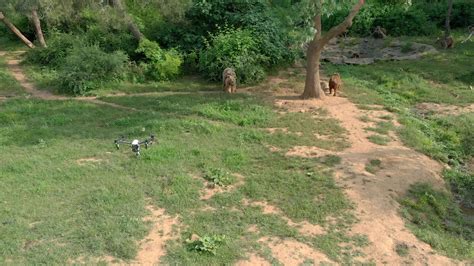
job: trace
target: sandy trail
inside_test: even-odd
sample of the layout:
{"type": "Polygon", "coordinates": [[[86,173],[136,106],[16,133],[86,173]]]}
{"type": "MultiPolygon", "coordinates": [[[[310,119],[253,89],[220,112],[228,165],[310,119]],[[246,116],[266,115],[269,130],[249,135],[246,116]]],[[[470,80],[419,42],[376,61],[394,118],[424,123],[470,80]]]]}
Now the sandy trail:
{"type": "Polygon", "coordinates": [[[360,110],[346,98],[338,97],[326,97],[322,100],[300,100],[295,96],[276,99],[276,105],[285,108],[289,111],[302,110],[322,107],[328,110],[330,116],[338,119],[347,131],[351,147],[341,152],[334,153],[342,158],[342,163],[336,170],[336,180],[344,188],[347,195],[356,205],[356,217],[361,220],[351,228],[351,234],[363,234],[367,235],[371,243],[364,251],[367,255],[367,261],[371,260],[378,264],[398,265],[407,263],[437,265],[455,264],[456,262],[446,257],[437,255],[429,245],[419,240],[405,227],[403,219],[399,216],[399,205],[396,199],[405,193],[411,185],[417,182],[428,182],[439,188],[444,189],[444,182],[440,176],[443,166],[437,162],[422,154],[404,146],[396,137],[392,136],[392,141],[386,146],[381,146],[370,142],[367,138],[373,132],[368,132],[364,129],[369,126],[369,122],[363,122],[358,118],[365,115],[376,121],[384,111],[379,110],[373,111],[360,110]],[[374,174],[365,171],[365,166],[371,159],[378,159],[382,161],[382,169],[374,174]],[[403,243],[409,245],[409,257],[400,257],[396,252],[396,245],[403,243]]]}

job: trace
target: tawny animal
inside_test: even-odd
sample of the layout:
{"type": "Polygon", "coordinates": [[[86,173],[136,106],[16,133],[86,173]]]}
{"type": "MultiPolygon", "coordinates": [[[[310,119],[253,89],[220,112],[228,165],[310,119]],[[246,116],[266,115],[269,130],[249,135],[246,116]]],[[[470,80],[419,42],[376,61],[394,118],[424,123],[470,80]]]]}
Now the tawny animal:
{"type": "Polygon", "coordinates": [[[439,38],[438,37],[437,42],[442,48],[446,49],[450,48],[454,48],[454,39],[450,36],[446,37],[439,38]]]}
{"type": "Polygon", "coordinates": [[[330,77],[329,84],[329,92],[330,96],[331,94],[334,89],[334,94],[332,95],[336,96],[337,90],[339,90],[340,89],[342,85],[342,81],[339,73],[335,73],[330,77]]]}
{"type": "Polygon", "coordinates": [[[236,75],[234,69],[230,68],[226,68],[223,72],[222,76],[223,78],[223,88],[225,92],[230,93],[235,93],[237,88],[236,75]]]}

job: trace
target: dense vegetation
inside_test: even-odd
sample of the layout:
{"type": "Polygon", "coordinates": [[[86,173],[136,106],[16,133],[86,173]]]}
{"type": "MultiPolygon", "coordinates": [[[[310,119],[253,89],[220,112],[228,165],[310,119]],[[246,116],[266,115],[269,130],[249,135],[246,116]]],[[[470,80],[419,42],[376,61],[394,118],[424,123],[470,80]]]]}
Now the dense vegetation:
{"type": "MultiPolygon", "coordinates": [[[[124,111],[71,101],[57,103],[28,99],[17,99],[7,103],[0,102],[0,143],[2,147],[0,171],[2,184],[0,202],[8,203],[8,208],[0,210],[0,231],[4,237],[0,241],[0,261],[6,258],[21,263],[63,263],[79,254],[94,257],[110,254],[122,259],[132,259],[136,252],[136,241],[143,238],[147,228],[137,217],[143,217],[143,198],[150,200],[173,214],[180,213],[188,229],[181,236],[181,243],[196,231],[204,235],[204,241],[192,243],[192,250],[218,251],[221,257],[199,256],[182,246],[170,246],[167,262],[185,264],[190,262],[223,264],[239,259],[245,248],[256,248],[259,254],[271,261],[271,257],[255,240],[262,235],[251,234],[251,244],[242,239],[248,227],[257,223],[263,234],[278,237],[293,237],[321,250],[335,262],[352,263],[359,252],[360,236],[351,236],[347,230],[353,219],[349,203],[332,179],[330,168],[341,159],[336,156],[316,160],[289,159],[280,153],[268,153],[267,146],[287,148],[297,145],[312,145],[339,151],[348,145],[343,137],[314,142],[314,133],[331,136],[344,134],[344,130],[321,110],[315,110],[313,114],[300,113],[277,116],[271,106],[259,97],[239,95],[233,98],[220,95],[203,95],[192,92],[217,90],[223,68],[231,66],[235,68],[241,84],[254,84],[262,81],[270,73],[304,57],[301,47],[311,35],[312,20],[304,0],[213,0],[147,1],[125,0],[124,4],[130,18],[140,30],[144,37],[138,40],[130,33],[127,18],[107,1],[62,1],[73,3],[69,11],[53,4],[47,8],[39,9],[48,46],[29,50],[25,57],[25,69],[40,88],[70,95],[98,95],[118,92],[181,91],[184,95],[104,97],[100,100],[140,110],[125,115],[124,111]],[[145,130],[158,133],[164,144],[159,149],[151,150],[139,161],[129,164],[129,158],[122,154],[116,161],[103,154],[109,138],[122,133],[141,134],[145,130]],[[242,203],[243,198],[267,201],[278,206],[287,216],[296,221],[306,220],[325,226],[326,217],[336,217],[338,222],[319,237],[303,237],[277,215],[262,214],[257,207],[250,208],[242,203]],[[216,185],[236,183],[235,177],[228,173],[240,173],[248,178],[246,185],[210,200],[208,204],[218,210],[212,213],[204,210],[198,194],[206,182],[192,178],[198,174],[216,185]],[[270,134],[264,130],[267,126],[289,128],[302,134],[270,134]],[[79,165],[63,158],[85,159],[92,152],[100,161],[79,165]],[[31,200],[26,206],[17,196],[20,192],[31,200]],[[296,198],[287,187],[296,187],[300,193],[296,198]],[[311,115],[322,116],[318,124],[311,122],[311,115]],[[235,228],[227,226],[235,220],[241,222],[235,228]],[[48,177],[43,176],[53,168],[58,171],[48,177]],[[313,198],[322,199],[315,205],[309,204],[313,198]],[[20,240],[28,235],[26,244],[20,240]],[[225,233],[225,239],[215,233],[225,233]],[[73,206],[81,206],[75,213],[73,206]]],[[[417,184],[401,199],[402,213],[417,236],[445,254],[456,258],[474,259],[474,237],[472,217],[463,213],[460,207],[472,210],[474,206],[474,176],[469,166],[474,156],[474,117],[472,113],[456,115],[420,114],[415,107],[420,103],[431,102],[464,106],[474,102],[471,86],[474,82],[472,63],[474,47],[470,42],[408,64],[404,62],[383,62],[368,66],[344,66],[324,65],[326,73],[339,72],[344,77],[349,99],[361,105],[380,104],[395,113],[402,126],[397,132],[404,143],[448,165],[443,175],[453,193],[438,191],[426,184],[417,184]]],[[[429,36],[401,38],[432,44],[435,37],[440,36],[446,13],[446,1],[390,1],[369,2],[355,19],[349,35],[368,36],[375,26],[384,26],[390,36],[429,36]]],[[[35,32],[23,7],[13,4],[26,2],[8,0],[0,6],[27,38],[35,40],[35,32]]],[[[450,26],[463,30],[474,22],[474,3],[469,0],[455,0],[450,26]]],[[[24,95],[22,88],[4,69],[0,69],[0,96],[24,95]]],[[[322,18],[325,31],[340,22],[349,12],[349,5],[340,5],[322,18]]],[[[395,127],[391,121],[368,130],[375,132],[371,141],[383,145],[390,141],[386,134],[395,127]]],[[[17,49],[9,45],[17,39],[1,24],[0,29],[1,50],[17,49]]],[[[381,163],[373,160],[367,171],[376,173],[381,163]]],[[[5,66],[5,59],[0,56],[0,68],[5,66]]]]}

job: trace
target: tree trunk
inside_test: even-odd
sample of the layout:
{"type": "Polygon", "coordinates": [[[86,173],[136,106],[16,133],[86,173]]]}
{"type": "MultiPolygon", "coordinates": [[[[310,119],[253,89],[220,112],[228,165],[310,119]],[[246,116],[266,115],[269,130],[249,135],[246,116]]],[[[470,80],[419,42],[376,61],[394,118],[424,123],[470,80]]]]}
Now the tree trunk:
{"type": "Polygon", "coordinates": [[[0,19],[16,36],[26,45],[30,48],[34,48],[35,47],[34,44],[25,37],[18,28],[14,27],[16,26],[10,22],[7,17],[4,16],[3,12],[0,11],[0,19]]]}
{"type": "Polygon", "coordinates": [[[40,20],[36,9],[33,9],[31,12],[31,19],[33,23],[35,28],[36,36],[39,42],[42,47],[47,47],[42,30],[40,20]]]}
{"type": "Polygon", "coordinates": [[[140,30],[138,26],[134,23],[132,18],[128,15],[121,1],[122,0],[111,0],[111,5],[119,11],[119,12],[124,18],[126,20],[127,26],[130,31],[136,40],[140,41],[143,37],[143,35],[140,30]]]}
{"type": "Polygon", "coordinates": [[[453,4],[453,0],[449,0],[448,5],[448,9],[446,17],[445,26],[445,39],[446,39],[451,35],[450,20],[451,15],[452,11],[453,4]]]}
{"type": "Polygon", "coordinates": [[[320,76],[319,72],[320,62],[320,55],[325,45],[333,38],[346,31],[352,24],[354,18],[364,4],[366,0],[360,0],[353,8],[349,14],[342,23],[332,28],[323,36],[321,32],[322,28],[321,20],[322,0],[318,0],[316,5],[318,9],[314,19],[314,23],[316,30],[315,36],[308,47],[307,54],[307,71],[304,91],[302,95],[302,99],[317,98],[321,98],[325,96],[320,86],[320,76]]]}
{"type": "Polygon", "coordinates": [[[307,57],[306,75],[305,88],[302,97],[303,99],[316,98],[323,98],[325,95],[320,85],[320,60],[321,50],[316,43],[312,42],[311,43],[308,48],[307,57]]]}

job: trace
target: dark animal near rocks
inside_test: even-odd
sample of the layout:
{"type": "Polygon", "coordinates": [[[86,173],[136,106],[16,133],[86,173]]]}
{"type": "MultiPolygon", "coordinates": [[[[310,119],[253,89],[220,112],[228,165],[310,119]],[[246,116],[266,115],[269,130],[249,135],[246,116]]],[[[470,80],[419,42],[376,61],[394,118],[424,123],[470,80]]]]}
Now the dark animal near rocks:
{"type": "Polygon", "coordinates": [[[223,75],[223,87],[225,92],[230,93],[235,93],[237,88],[236,75],[234,69],[230,68],[226,68],[223,72],[222,77],[223,75]]]}
{"type": "Polygon", "coordinates": [[[386,29],[380,26],[377,26],[374,30],[372,34],[372,35],[374,38],[383,39],[387,36],[387,32],[386,29]]]}
{"type": "Polygon", "coordinates": [[[339,73],[335,73],[330,77],[329,84],[329,92],[330,96],[331,94],[334,89],[334,94],[332,95],[336,96],[337,91],[342,85],[342,81],[339,73]]]}

